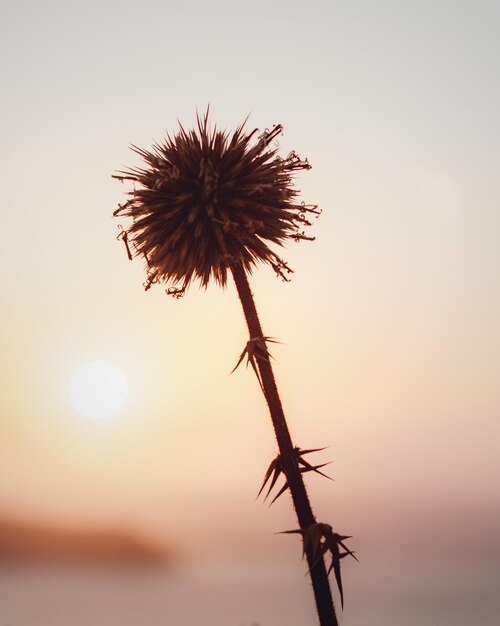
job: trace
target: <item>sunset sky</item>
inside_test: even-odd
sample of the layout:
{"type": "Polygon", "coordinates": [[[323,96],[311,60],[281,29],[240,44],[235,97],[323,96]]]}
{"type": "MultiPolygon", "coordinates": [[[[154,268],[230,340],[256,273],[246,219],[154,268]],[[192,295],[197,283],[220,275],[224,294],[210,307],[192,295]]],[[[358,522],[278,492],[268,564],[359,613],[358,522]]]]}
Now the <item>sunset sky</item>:
{"type": "Polygon", "coordinates": [[[140,164],[129,144],[147,148],[183,123],[189,128],[210,102],[212,122],[231,130],[249,114],[248,129],[284,124],[280,150],[307,156],[314,169],[296,176],[303,199],[324,209],[313,229],[317,241],[290,245],[283,254],[295,272],[291,283],[283,284],[268,267],[258,267],[251,281],[265,332],[283,342],[273,347],[278,382],[294,439],[300,447],[332,446],[321,454],[336,482],[308,479],[317,516],[357,536],[357,546],[375,546],[385,512],[405,536],[431,519],[450,526],[500,517],[499,473],[500,261],[499,117],[500,91],[498,77],[500,5],[493,0],[457,1],[206,2],[4,2],[0,8],[2,203],[1,290],[0,506],[3,514],[76,522],[109,519],[182,542],[182,529],[204,516],[207,525],[240,523],[280,543],[272,534],[295,524],[286,495],[270,510],[253,500],[276,449],[267,411],[251,368],[229,375],[248,337],[235,288],[199,290],[195,285],[182,300],[169,299],[158,285],[145,294],[142,262],[129,263],[112,214],[128,188],[110,177],[117,169],[140,164]],[[124,409],[111,418],[96,421],[81,416],[68,401],[68,382],[75,369],[90,360],[107,360],[125,373],[131,389],[124,409]]]}

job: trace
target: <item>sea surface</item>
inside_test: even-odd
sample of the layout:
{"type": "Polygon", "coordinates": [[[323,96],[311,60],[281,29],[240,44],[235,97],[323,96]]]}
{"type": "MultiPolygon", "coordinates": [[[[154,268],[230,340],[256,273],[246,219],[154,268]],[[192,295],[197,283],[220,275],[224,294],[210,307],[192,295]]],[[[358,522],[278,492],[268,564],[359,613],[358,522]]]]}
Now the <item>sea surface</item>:
{"type": "MultiPolygon", "coordinates": [[[[237,567],[234,563],[192,562],[173,566],[137,567],[123,569],[99,566],[4,564],[0,566],[0,626],[317,626],[311,591],[303,565],[286,567],[247,563],[237,567]]],[[[455,563],[417,561],[410,563],[383,562],[344,566],[345,610],[340,613],[340,624],[348,626],[498,626],[500,622],[500,569],[497,563],[465,568],[457,567],[455,563]]]]}

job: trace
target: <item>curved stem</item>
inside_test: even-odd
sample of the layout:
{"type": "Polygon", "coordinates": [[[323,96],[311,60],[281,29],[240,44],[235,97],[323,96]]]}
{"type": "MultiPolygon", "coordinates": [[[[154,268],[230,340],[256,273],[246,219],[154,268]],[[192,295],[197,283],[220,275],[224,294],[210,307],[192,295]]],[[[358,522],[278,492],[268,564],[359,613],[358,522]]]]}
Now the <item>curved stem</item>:
{"type": "MultiPolygon", "coordinates": [[[[262,382],[263,391],[268,405],[279,449],[280,458],[288,483],[300,528],[305,529],[316,522],[299,467],[293,444],[285,417],[269,357],[265,357],[256,359],[262,382]]],[[[312,549],[308,547],[306,554],[314,592],[316,604],[321,626],[339,626],[336,615],[327,574],[323,559],[317,560],[312,553],[312,549]]],[[[251,339],[264,336],[259,319],[244,267],[240,263],[233,266],[232,273],[243,309],[251,339]]]]}

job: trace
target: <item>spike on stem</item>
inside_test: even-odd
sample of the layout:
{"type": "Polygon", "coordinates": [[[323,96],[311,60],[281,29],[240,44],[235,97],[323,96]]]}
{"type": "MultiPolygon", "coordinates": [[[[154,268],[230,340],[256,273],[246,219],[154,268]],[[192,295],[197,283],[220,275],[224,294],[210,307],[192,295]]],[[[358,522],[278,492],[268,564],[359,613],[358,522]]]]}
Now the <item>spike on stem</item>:
{"type": "MultiPolygon", "coordinates": [[[[279,449],[280,459],[288,484],[299,523],[300,528],[308,528],[316,522],[306,490],[282,406],[274,376],[269,355],[263,355],[261,359],[256,359],[265,398],[268,405],[279,449]]],[[[307,545],[306,554],[319,618],[321,626],[339,626],[335,610],[325,565],[322,557],[318,560],[311,547],[307,545]]],[[[250,337],[264,337],[259,319],[244,267],[240,262],[232,266],[232,273],[244,313],[248,328],[250,337]]]]}

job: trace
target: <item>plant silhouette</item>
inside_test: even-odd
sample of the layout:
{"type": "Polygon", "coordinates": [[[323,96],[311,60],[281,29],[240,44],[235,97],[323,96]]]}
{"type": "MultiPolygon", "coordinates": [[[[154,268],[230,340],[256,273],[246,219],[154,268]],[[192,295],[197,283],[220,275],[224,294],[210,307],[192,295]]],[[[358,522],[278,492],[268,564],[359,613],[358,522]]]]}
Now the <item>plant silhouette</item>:
{"type": "Polygon", "coordinates": [[[275,139],[283,131],[280,124],[270,130],[245,132],[245,121],[232,134],[210,127],[207,113],[197,119],[197,127],[187,132],[181,124],[178,132],[147,150],[132,146],[145,165],[119,172],[113,178],[134,183],[126,202],[114,212],[115,216],[132,218],[127,230],[120,226],[118,238],[124,241],[128,258],[143,257],[148,274],[144,286],[147,291],[155,282],[165,284],[166,293],[180,298],[194,280],[206,287],[212,279],[222,287],[226,286],[229,274],[234,279],[250,335],[234,370],[246,359],[255,373],[268,405],[278,445],[278,454],[270,465],[259,493],[268,485],[267,499],[282,474],[285,480],[272,502],[289,490],[299,523],[299,529],[285,532],[301,534],[321,626],[338,626],[328,575],[333,570],[343,605],[343,590],[340,575],[340,560],[347,555],[356,556],[343,544],[347,536],[335,533],[330,525],[316,522],[303,479],[303,473],[312,472],[326,477],[320,470],[325,464],[313,465],[303,456],[323,449],[302,450],[293,444],[274,377],[268,344],[276,341],[263,333],[248,278],[257,262],[269,265],[286,282],[292,270],[273,248],[291,240],[314,240],[303,232],[320,213],[317,206],[297,201],[298,192],[293,186],[293,176],[297,171],[310,169],[309,163],[293,151],[284,158],[279,156],[275,139]],[[331,555],[331,563],[327,573],[323,556],[331,555]]]}

